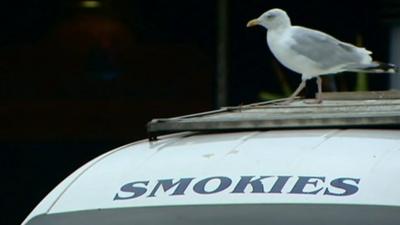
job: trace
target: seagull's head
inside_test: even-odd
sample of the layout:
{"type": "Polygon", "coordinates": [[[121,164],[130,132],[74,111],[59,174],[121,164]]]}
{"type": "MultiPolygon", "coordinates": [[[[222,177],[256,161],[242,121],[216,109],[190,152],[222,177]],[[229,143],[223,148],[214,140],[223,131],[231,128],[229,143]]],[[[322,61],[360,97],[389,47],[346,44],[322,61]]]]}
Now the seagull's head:
{"type": "Polygon", "coordinates": [[[258,25],[262,26],[268,29],[274,29],[278,28],[287,27],[291,25],[290,19],[286,12],[284,10],[280,9],[272,9],[264,13],[259,17],[250,21],[247,23],[247,27],[252,27],[258,25]]]}

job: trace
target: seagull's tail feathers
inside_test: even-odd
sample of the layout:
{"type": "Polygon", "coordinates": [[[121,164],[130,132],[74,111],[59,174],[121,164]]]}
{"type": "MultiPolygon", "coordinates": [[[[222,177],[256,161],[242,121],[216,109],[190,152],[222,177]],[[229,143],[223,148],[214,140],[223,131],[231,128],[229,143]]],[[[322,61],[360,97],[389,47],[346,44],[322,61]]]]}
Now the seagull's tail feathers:
{"type": "Polygon", "coordinates": [[[374,73],[390,73],[395,74],[399,73],[400,75],[400,67],[396,65],[392,64],[375,61],[374,61],[369,64],[353,65],[349,65],[346,69],[349,71],[355,72],[374,73]]]}

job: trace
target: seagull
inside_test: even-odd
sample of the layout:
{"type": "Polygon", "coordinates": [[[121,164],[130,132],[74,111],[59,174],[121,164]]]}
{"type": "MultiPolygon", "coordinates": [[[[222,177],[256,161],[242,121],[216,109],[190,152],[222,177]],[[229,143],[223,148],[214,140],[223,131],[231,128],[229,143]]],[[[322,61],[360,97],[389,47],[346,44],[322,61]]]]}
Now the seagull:
{"type": "Polygon", "coordinates": [[[399,67],[390,64],[373,61],[371,56],[372,52],[364,48],[357,47],[349,43],[343,42],[323,32],[299,26],[292,26],[290,18],[284,10],[275,8],[264,13],[259,17],[248,22],[246,27],[251,27],[259,25],[267,29],[267,41],[269,48],[278,61],[286,67],[302,75],[302,81],[298,87],[285,103],[291,103],[299,93],[303,90],[306,85],[306,81],[313,78],[317,78],[318,93],[316,98],[315,103],[321,103],[322,83],[320,76],[323,75],[334,74],[346,71],[355,72],[380,73],[395,73],[399,72],[399,67]]]}

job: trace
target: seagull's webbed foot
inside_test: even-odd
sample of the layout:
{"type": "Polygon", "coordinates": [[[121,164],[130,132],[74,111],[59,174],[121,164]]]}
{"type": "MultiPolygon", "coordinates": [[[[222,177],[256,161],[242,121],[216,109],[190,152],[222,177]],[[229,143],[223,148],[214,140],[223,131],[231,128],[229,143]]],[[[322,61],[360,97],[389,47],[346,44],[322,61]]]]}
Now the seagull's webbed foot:
{"type": "Polygon", "coordinates": [[[288,105],[293,102],[296,98],[297,97],[290,97],[288,98],[282,102],[279,103],[279,105],[288,105]]]}
{"type": "Polygon", "coordinates": [[[311,99],[302,101],[306,104],[321,104],[322,103],[322,99],[318,98],[314,99],[311,99]]]}

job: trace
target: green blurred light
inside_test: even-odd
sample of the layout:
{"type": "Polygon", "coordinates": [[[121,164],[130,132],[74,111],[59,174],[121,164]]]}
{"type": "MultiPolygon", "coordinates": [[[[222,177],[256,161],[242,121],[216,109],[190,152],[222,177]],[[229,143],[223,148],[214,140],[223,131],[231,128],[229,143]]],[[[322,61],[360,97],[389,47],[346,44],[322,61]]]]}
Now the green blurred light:
{"type": "Polygon", "coordinates": [[[80,3],[81,7],[86,8],[97,8],[101,6],[101,3],[99,1],[93,0],[85,0],[80,3]]]}

